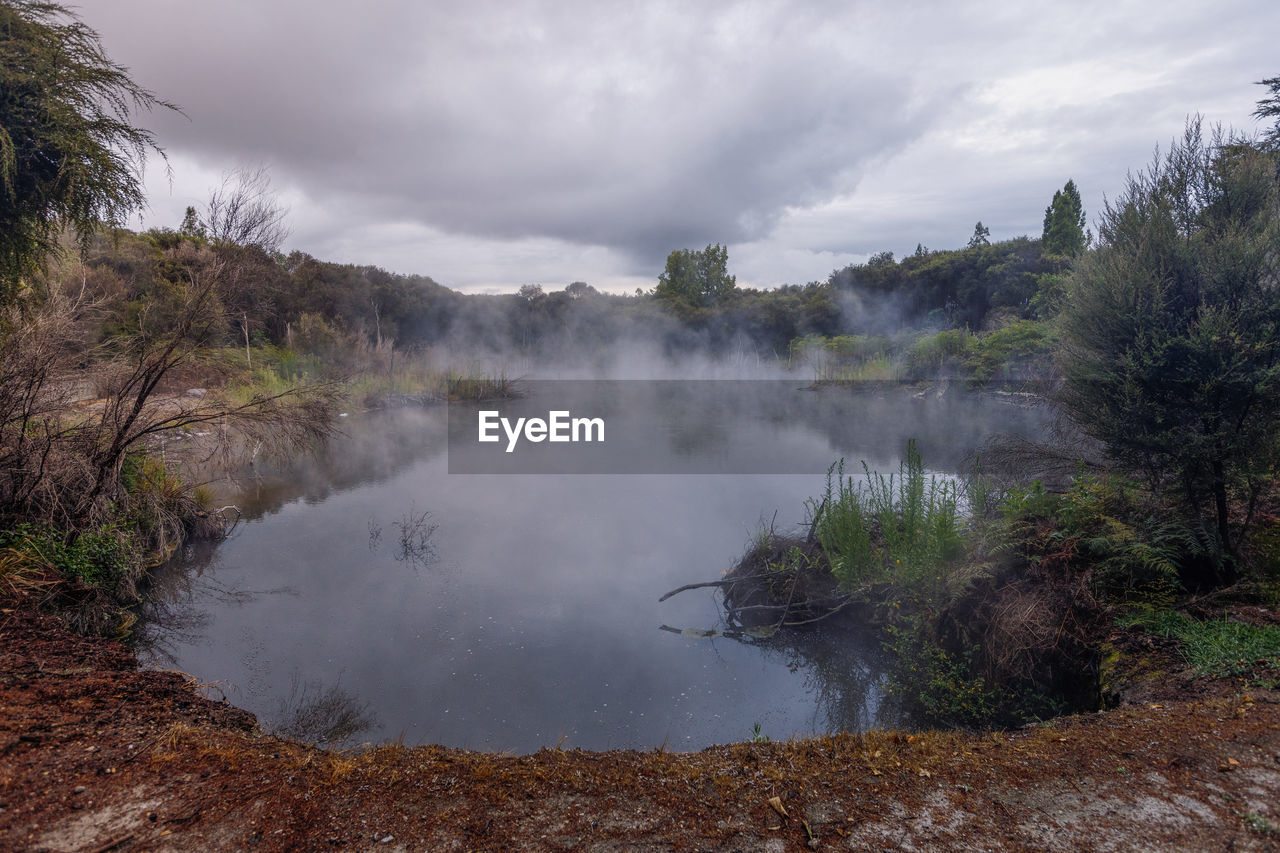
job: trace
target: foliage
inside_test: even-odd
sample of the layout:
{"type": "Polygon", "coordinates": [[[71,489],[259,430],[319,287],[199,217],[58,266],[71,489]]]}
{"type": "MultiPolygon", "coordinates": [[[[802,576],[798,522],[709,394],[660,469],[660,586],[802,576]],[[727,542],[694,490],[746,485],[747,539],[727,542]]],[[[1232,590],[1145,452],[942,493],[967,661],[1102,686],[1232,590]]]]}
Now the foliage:
{"type": "Polygon", "coordinates": [[[163,154],[150,132],[132,125],[133,114],[158,107],[176,109],[130,79],[126,69],[108,59],[96,33],[60,4],[33,0],[9,0],[0,6],[0,307],[12,300],[22,280],[35,274],[55,248],[63,226],[74,228],[84,248],[100,222],[118,225],[145,204],[141,171],[148,152],[163,154]]]}
{"type": "Polygon", "coordinates": [[[1197,516],[1210,504],[1220,548],[1229,553],[1240,541],[1230,533],[1231,498],[1253,499],[1262,481],[1274,471],[1280,436],[1280,289],[1274,285],[1280,273],[1280,197],[1275,156],[1217,132],[1207,141],[1194,120],[1179,143],[1130,180],[1120,198],[1107,206],[1099,224],[1099,247],[1075,266],[1061,320],[1065,339],[1062,367],[1067,382],[1061,399],[1076,421],[1122,463],[1145,471],[1154,486],[1172,478],[1197,516]]]}
{"type": "Polygon", "coordinates": [[[1029,320],[1016,320],[985,333],[975,334],[966,329],[949,329],[914,337],[852,336],[826,337],[811,335],[791,341],[791,364],[803,359],[814,364],[819,381],[829,382],[908,378],[916,380],[960,378],[978,386],[994,380],[1020,380],[1044,378],[1052,374],[1052,355],[1059,340],[1055,327],[1048,323],[1029,320]]]}
{"type": "Polygon", "coordinates": [[[950,371],[959,372],[968,359],[978,349],[977,338],[966,329],[949,329],[930,335],[923,335],[912,344],[908,352],[909,375],[915,378],[937,378],[946,377],[950,371]]]}
{"type": "Polygon", "coordinates": [[[982,221],[978,221],[975,225],[974,231],[966,247],[971,249],[990,245],[990,229],[983,225],[982,221]]]}
{"type": "Polygon", "coordinates": [[[1272,127],[1265,130],[1262,139],[1262,144],[1273,151],[1280,151],[1280,77],[1274,77],[1259,81],[1259,85],[1267,86],[1268,95],[1259,101],[1253,116],[1259,119],[1271,119],[1274,123],[1272,127]]]}
{"type": "Polygon", "coordinates": [[[954,483],[925,476],[923,461],[912,439],[896,476],[873,473],[863,462],[864,476],[862,483],[844,475],[844,460],[830,467],[822,499],[811,499],[807,504],[810,521],[836,578],[848,589],[887,580],[923,600],[935,600],[955,564],[963,555],[963,543],[958,527],[958,492],[954,483]]]}
{"type": "Polygon", "coordinates": [[[809,334],[791,341],[788,347],[788,362],[793,368],[805,363],[813,367],[818,382],[885,381],[901,378],[897,342],[885,336],[851,335],[828,336],[809,334]]]}
{"type": "Polygon", "coordinates": [[[1068,180],[1061,191],[1056,191],[1050,204],[1045,211],[1042,241],[1046,253],[1072,256],[1082,252],[1086,245],[1085,223],[1086,217],[1079,191],[1072,180],[1068,180]]]}
{"type": "Polygon", "coordinates": [[[994,379],[1043,378],[1051,372],[1050,357],[1057,343],[1056,329],[1045,323],[1028,320],[1018,320],[974,339],[975,345],[964,360],[968,378],[977,383],[984,383],[994,379]]]}
{"type": "Polygon", "coordinates": [[[848,330],[861,333],[880,332],[905,325],[981,329],[992,309],[1005,309],[1021,316],[1030,316],[1032,297],[1037,293],[1041,275],[1062,269],[1062,258],[1046,258],[1041,241],[1021,237],[1011,240],[972,246],[957,250],[921,251],[895,264],[892,257],[863,265],[853,265],[832,273],[828,283],[841,295],[862,309],[847,318],[848,330]]]}
{"type": "MultiPolygon", "coordinates": [[[[54,293],[21,316],[14,306],[8,309],[0,330],[0,519],[41,520],[71,532],[91,528],[116,514],[115,501],[127,496],[120,479],[126,458],[157,436],[197,424],[219,422],[233,425],[241,435],[277,447],[306,441],[331,429],[328,418],[331,389],[291,389],[228,406],[211,397],[166,398],[159,390],[167,377],[193,362],[219,329],[221,267],[199,253],[165,255],[185,272],[187,283],[173,286],[173,302],[165,311],[140,313],[130,327],[92,353],[86,352],[85,337],[95,320],[95,302],[54,293]],[[75,384],[65,379],[73,374],[94,386],[104,402],[86,410],[74,405],[75,384]]],[[[157,509],[173,503],[165,498],[157,509]]]]}
{"type": "Polygon", "coordinates": [[[1169,517],[1160,505],[1142,505],[1135,485],[1116,477],[1101,479],[1084,474],[1075,477],[1071,488],[1061,494],[1046,491],[1039,483],[1009,489],[998,507],[1003,518],[991,537],[1004,543],[998,548],[1005,553],[1018,553],[1031,565],[1054,575],[1086,574],[1094,593],[1115,604],[1168,606],[1183,589],[1183,576],[1193,574],[1198,563],[1206,557],[1204,544],[1191,528],[1169,517]]]}
{"type": "Polygon", "coordinates": [[[73,538],[50,526],[36,523],[24,522],[0,531],[0,550],[20,551],[36,558],[58,572],[62,577],[89,585],[109,587],[125,578],[129,573],[136,557],[130,550],[119,530],[108,527],[83,532],[73,538]]]}
{"type": "Polygon", "coordinates": [[[685,307],[706,307],[721,303],[736,289],[736,278],[727,273],[727,247],[716,244],[701,250],[680,249],[670,253],[654,293],[657,298],[685,307]]]}
{"type": "Polygon", "coordinates": [[[1129,617],[1125,623],[1139,626],[1152,633],[1177,639],[1188,662],[1197,674],[1218,677],[1232,677],[1250,674],[1259,666],[1272,670],[1280,670],[1280,625],[1255,625],[1228,619],[1197,620],[1175,610],[1141,611],[1129,617]]]}
{"type": "Polygon", "coordinates": [[[890,691],[915,706],[932,720],[946,725],[975,727],[989,724],[998,711],[1001,697],[983,678],[972,673],[968,662],[943,649],[933,637],[934,624],[910,613],[889,626],[886,646],[893,656],[894,664],[890,679],[890,691]]]}

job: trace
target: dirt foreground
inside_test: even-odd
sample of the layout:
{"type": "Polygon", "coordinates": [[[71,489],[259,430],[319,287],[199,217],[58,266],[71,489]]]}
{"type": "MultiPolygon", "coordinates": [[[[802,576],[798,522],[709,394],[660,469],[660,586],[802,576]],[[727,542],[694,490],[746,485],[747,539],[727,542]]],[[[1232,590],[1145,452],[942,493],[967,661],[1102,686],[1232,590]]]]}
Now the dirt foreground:
{"type": "Polygon", "coordinates": [[[52,619],[20,608],[0,611],[0,850],[42,851],[339,850],[396,851],[503,850],[680,851],[923,850],[1280,850],[1280,693],[1265,690],[1177,702],[1150,702],[1006,734],[872,732],[776,744],[733,744],[695,753],[546,751],[520,757],[433,747],[380,747],[357,754],[318,750],[260,733],[248,712],[202,698],[180,673],[140,671],[123,644],[70,635],[52,619]]]}

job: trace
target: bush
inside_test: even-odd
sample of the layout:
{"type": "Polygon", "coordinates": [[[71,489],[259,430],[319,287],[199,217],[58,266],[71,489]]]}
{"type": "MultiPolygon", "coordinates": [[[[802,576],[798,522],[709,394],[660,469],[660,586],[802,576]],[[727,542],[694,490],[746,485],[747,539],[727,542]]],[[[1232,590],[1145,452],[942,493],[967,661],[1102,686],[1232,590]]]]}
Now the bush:
{"type": "Polygon", "coordinates": [[[969,378],[980,384],[995,379],[1038,378],[1035,374],[1049,372],[1049,355],[1056,344],[1056,338],[1048,324],[1025,320],[1020,320],[978,337],[965,362],[969,378]]]}
{"type": "Polygon", "coordinates": [[[1003,522],[996,535],[1007,543],[1003,549],[1018,552],[1033,566],[1060,577],[1072,574],[1087,575],[1092,591],[1112,604],[1167,607],[1184,588],[1181,578],[1207,557],[1205,539],[1157,505],[1140,506],[1136,485],[1120,478],[1101,479],[1082,474],[1074,478],[1072,487],[1062,495],[1046,492],[1038,482],[1027,488],[1011,490],[1002,503],[1003,522]]]}
{"type": "Polygon", "coordinates": [[[918,379],[939,377],[948,373],[955,374],[960,373],[966,360],[977,348],[977,338],[966,329],[951,329],[931,335],[922,336],[910,346],[907,356],[909,376],[918,379]]]}
{"type": "Polygon", "coordinates": [[[998,692],[989,687],[983,678],[973,676],[968,662],[944,650],[935,640],[933,624],[911,614],[889,626],[886,647],[893,655],[894,663],[889,686],[890,691],[934,721],[944,724],[974,727],[988,724],[997,714],[1001,702],[998,692]]]}
{"type": "Polygon", "coordinates": [[[925,476],[923,461],[912,439],[896,475],[873,474],[863,462],[864,476],[862,483],[845,476],[843,459],[828,471],[826,488],[821,499],[808,501],[809,520],[837,579],[849,589],[887,580],[912,595],[927,600],[934,600],[964,553],[964,544],[958,526],[958,492],[956,484],[925,476]]]}
{"type": "Polygon", "coordinates": [[[37,560],[54,570],[66,580],[110,590],[129,577],[135,557],[119,529],[110,527],[83,533],[74,539],[48,526],[30,523],[21,523],[0,532],[0,550],[19,552],[37,560]]]}

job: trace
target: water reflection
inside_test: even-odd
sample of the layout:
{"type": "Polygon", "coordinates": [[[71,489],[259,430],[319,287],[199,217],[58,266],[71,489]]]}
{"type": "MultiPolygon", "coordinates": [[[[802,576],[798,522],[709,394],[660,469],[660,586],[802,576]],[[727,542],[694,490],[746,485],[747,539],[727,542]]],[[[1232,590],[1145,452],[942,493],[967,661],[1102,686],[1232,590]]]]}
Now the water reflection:
{"type": "Polygon", "coordinates": [[[318,681],[301,682],[295,674],[288,696],[280,700],[276,713],[264,722],[265,726],[275,733],[313,746],[341,748],[352,744],[362,735],[370,733],[380,727],[367,702],[363,702],[342,687],[339,681],[328,685],[318,681]]]}
{"type": "MultiPolygon", "coordinates": [[[[658,626],[718,625],[721,615],[717,593],[706,589],[658,603],[667,589],[717,576],[735,564],[751,538],[754,519],[775,517],[779,530],[802,522],[804,500],[822,489],[823,475],[661,476],[461,476],[448,474],[446,413],[438,407],[348,418],[345,432],[315,457],[287,469],[257,470],[233,499],[246,518],[233,537],[215,548],[195,548],[161,572],[143,616],[142,635],[150,660],[218,682],[231,700],[258,714],[265,723],[327,744],[394,733],[407,741],[525,752],[553,745],[689,749],[749,737],[755,723],[774,739],[892,722],[893,709],[879,689],[884,654],[875,633],[825,626],[773,637],[709,638],[656,632],[658,626]]],[[[928,463],[945,472],[963,468],[966,453],[996,430],[1036,435],[1044,414],[981,397],[956,400],[884,392],[831,394],[797,390],[795,399],[772,409],[750,399],[716,417],[720,429],[757,431],[763,452],[781,443],[812,455],[818,472],[839,456],[868,460],[874,469],[893,469],[907,437],[916,436],[928,463]]],[[[673,457],[715,453],[717,447],[674,436],[668,446],[673,457]]]]}

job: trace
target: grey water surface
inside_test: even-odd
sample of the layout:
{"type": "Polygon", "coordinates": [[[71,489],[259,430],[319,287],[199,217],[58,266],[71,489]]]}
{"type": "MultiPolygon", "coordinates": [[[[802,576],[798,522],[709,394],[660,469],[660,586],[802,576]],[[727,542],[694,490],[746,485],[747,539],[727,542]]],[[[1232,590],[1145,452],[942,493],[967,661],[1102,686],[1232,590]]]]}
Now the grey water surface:
{"type": "Polygon", "coordinates": [[[389,740],[521,752],[547,747],[692,749],[751,737],[755,726],[774,739],[902,722],[883,694],[884,655],[879,634],[866,625],[829,625],[769,638],[701,636],[725,628],[715,589],[690,590],[659,604],[662,594],[683,584],[716,579],[735,564],[763,523],[788,532],[804,522],[804,501],[823,489],[825,468],[841,456],[885,472],[895,470],[908,438],[916,437],[927,464],[943,477],[960,472],[970,451],[998,432],[1034,437],[1045,428],[1045,412],[990,395],[796,390],[785,417],[759,417],[758,401],[699,415],[687,434],[677,423],[648,452],[680,458],[715,453],[724,442],[694,440],[707,429],[761,431],[813,462],[798,474],[448,474],[446,407],[409,408],[344,419],[344,432],[310,460],[242,481],[233,501],[246,518],[224,543],[189,549],[159,573],[139,629],[144,660],[190,673],[279,732],[332,746],[389,740]]]}

